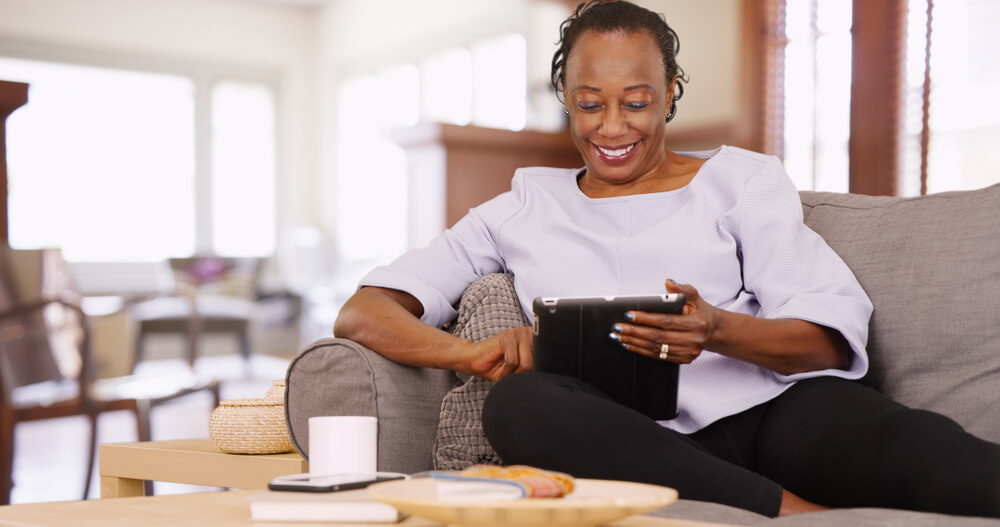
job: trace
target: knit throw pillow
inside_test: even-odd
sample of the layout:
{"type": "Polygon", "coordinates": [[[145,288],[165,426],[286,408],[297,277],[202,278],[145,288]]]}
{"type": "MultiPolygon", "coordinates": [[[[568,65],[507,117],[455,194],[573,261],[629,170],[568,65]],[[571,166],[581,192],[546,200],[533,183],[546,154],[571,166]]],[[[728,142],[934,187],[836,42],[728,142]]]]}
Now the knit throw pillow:
{"type": "MultiPolygon", "coordinates": [[[[487,440],[483,431],[481,421],[483,403],[493,383],[485,378],[461,376],[465,382],[449,392],[443,399],[433,454],[435,470],[460,470],[475,464],[500,464],[501,460],[487,440]]],[[[498,334],[506,329],[526,326],[530,324],[522,311],[513,287],[513,275],[497,273],[482,277],[467,288],[460,301],[458,318],[449,330],[454,335],[476,341],[481,341],[498,334]]]]}

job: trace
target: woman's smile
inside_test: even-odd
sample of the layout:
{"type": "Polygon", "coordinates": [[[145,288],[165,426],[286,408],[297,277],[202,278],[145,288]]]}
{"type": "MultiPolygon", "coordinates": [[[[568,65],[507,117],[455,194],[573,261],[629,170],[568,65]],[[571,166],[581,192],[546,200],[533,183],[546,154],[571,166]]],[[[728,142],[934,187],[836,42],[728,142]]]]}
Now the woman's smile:
{"type": "Polygon", "coordinates": [[[635,149],[639,142],[635,142],[630,144],[615,146],[603,146],[591,143],[597,152],[599,158],[608,163],[623,163],[630,159],[635,149]]]}

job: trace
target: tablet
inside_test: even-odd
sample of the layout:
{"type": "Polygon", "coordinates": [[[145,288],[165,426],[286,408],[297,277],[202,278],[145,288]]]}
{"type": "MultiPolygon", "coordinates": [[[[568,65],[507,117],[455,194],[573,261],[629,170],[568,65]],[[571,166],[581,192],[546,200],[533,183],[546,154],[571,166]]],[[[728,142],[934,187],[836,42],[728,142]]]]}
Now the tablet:
{"type": "Polygon", "coordinates": [[[534,323],[533,346],[534,370],[573,377],[599,388],[614,401],[634,409],[656,420],[669,420],[677,416],[677,395],[679,368],[677,364],[637,354],[623,349],[619,343],[609,339],[614,323],[625,322],[624,314],[628,311],[638,311],[681,314],[686,301],[682,293],[652,295],[596,297],[558,297],[536,298],[533,303],[534,323]]]}

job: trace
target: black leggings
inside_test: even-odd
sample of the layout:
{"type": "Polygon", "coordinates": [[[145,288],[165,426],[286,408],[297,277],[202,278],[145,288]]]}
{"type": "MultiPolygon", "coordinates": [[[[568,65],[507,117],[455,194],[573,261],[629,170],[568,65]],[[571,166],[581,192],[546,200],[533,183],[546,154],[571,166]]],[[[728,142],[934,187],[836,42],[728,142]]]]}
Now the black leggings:
{"type": "Polygon", "coordinates": [[[595,388],[568,377],[526,371],[503,379],[492,389],[483,408],[483,425],[487,438],[506,463],[532,465],[581,477],[644,482],[674,487],[682,498],[727,504],[771,516],[778,514],[783,488],[807,500],[830,507],[884,507],[968,515],[1000,517],[1000,446],[970,435],[951,419],[931,412],[907,408],[858,383],[832,377],[822,377],[799,382],[773,400],[717,422],[688,436],[662,427],[644,415],[617,404],[595,388]]]}

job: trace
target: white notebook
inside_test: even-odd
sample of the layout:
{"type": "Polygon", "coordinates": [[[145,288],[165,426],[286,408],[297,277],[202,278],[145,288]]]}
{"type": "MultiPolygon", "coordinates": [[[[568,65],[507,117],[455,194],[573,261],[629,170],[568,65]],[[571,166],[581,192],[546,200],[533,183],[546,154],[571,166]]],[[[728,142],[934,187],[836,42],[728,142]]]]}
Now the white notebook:
{"type": "Polygon", "coordinates": [[[306,522],[399,522],[406,516],[393,506],[385,503],[370,500],[365,489],[355,491],[333,492],[326,493],[283,491],[262,491],[249,496],[251,519],[255,521],[306,522]]]}

